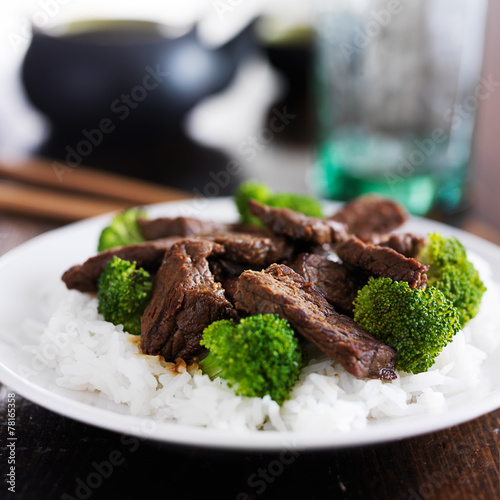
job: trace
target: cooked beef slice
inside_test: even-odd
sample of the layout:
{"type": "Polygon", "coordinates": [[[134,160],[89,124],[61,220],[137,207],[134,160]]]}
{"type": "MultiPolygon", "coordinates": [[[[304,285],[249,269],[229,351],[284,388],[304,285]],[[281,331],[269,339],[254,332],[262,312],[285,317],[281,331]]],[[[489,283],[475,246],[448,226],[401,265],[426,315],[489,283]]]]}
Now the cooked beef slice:
{"type": "Polygon", "coordinates": [[[263,222],[270,231],[277,235],[282,235],[292,239],[307,242],[316,245],[320,245],[339,242],[344,240],[347,235],[344,224],[332,220],[309,217],[295,211],[285,208],[276,208],[267,206],[251,199],[248,202],[250,211],[253,215],[263,222]]]}
{"type": "Polygon", "coordinates": [[[294,330],[313,343],[331,358],[342,365],[348,372],[359,378],[367,377],[371,378],[392,379],[396,377],[394,370],[396,351],[377,340],[348,317],[337,313],[321,293],[301,276],[285,265],[272,264],[264,272],[246,271],[240,275],[235,296],[236,308],[250,314],[277,314],[288,321],[294,330]]]}
{"type": "Polygon", "coordinates": [[[426,272],[430,266],[423,264],[412,258],[406,257],[391,248],[367,243],[365,243],[355,236],[352,236],[336,248],[336,252],[338,256],[343,262],[360,268],[377,277],[387,277],[397,281],[406,281],[411,288],[424,288],[427,283],[426,272]]]}
{"type": "Polygon", "coordinates": [[[272,263],[280,261],[291,256],[293,251],[293,247],[287,243],[286,238],[273,236],[267,237],[241,233],[228,232],[218,235],[209,235],[205,237],[224,246],[225,252],[224,258],[237,263],[257,267],[265,267],[272,263]]]}
{"type": "Polygon", "coordinates": [[[154,219],[138,219],[138,225],[142,235],[147,240],[151,240],[173,236],[189,237],[214,233],[221,233],[232,230],[234,225],[220,222],[203,220],[190,217],[162,217],[154,219]]]}
{"type": "Polygon", "coordinates": [[[394,233],[394,234],[383,236],[374,241],[370,242],[381,246],[388,247],[407,257],[417,257],[420,251],[425,244],[426,240],[425,236],[418,235],[411,233],[394,233]]]}
{"type": "MultiPolygon", "coordinates": [[[[214,258],[216,259],[209,258],[209,266],[215,281],[221,283],[223,289],[226,297],[234,305],[234,294],[236,290],[236,286],[239,275],[244,271],[249,269],[249,266],[245,266],[222,258],[214,258]]],[[[261,270],[260,266],[254,270],[261,270]]]]}
{"type": "MultiPolygon", "coordinates": [[[[230,261],[223,258],[216,258],[214,259],[210,258],[209,261],[210,268],[215,277],[216,281],[220,281],[216,278],[221,275],[228,276],[238,276],[245,270],[249,269],[249,266],[247,266],[230,261]]],[[[260,270],[259,268],[254,270],[260,270]]]]}
{"type": "Polygon", "coordinates": [[[363,273],[348,267],[339,262],[335,262],[320,254],[301,253],[290,263],[290,267],[307,281],[313,284],[323,294],[330,304],[338,311],[352,316],[353,308],[353,303],[358,291],[367,283],[367,276],[363,273]]]}
{"type": "Polygon", "coordinates": [[[98,284],[99,277],[109,262],[116,256],[124,260],[132,262],[136,262],[138,267],[142,267],[151,273],[156,272],[161,264],[166,250],[180,239],[176,237],[171,237],[134,245],[119,247],[101,252],[88,259],[82,264],[76,265],[64,272],[62,279],[68,289],[74,289],[84,292],[96,292],[98,284]]]}
{"type": "Polygon", "coordinates": [[[223,287],[226,298],[234,305],[234,298],[237,288],[239,276],[227,276],[221,283],[222,287],[223,287]]]}
{"type": "Polygon", "coordinates": [[[152,298],[145,310],[141,319],[141,345],[143,353],[153,355],[162,355],[168,362],[181,358],[188,362],[205,350],[200,344],[203,329],[214,321],[235,316],[235,311],[231,303],[225,298],[224,291],[220,283],[216,282],[210,270],[207,258],[220,256],[225,252],[224,247],[212,241],[200,239],[183,239],[173,245],[165,255],[162,264],[155,277],[152,298]]]}
{"type": "Polygon", "coordinates": [[[272,263],[282,261],[292,256],[294,247],[288,244],[285,238],[275,236],[270,233],[265,236],[257,233],[251,234],[229,232],[213,236],[209,235],[203,237],[224,246],[225,252],[222,258],[209,258],[210,268],[216,281],[221,283],[227,299],[233,303],[237,279],[245,269],[260,270],[272,263]]]}
{"type": "Polygon", "coordinates": [[[234,296],[236,292],[238,280],[239,276],[231,275],[223,275],[225,276],[220,276],[216,279],[221,285],[224,291],[225,297],[230,303],[234,305],[234,296]]]}
{"type": "Polygon", "coordinates": [[[330,220],[345,224],[348,232],[357,236],[363,240],[369,241],[373,234],[385,234],[393,231],[404,223],[407,219],[407,213],[400,205],[393,201],[376,195],[366,195],[355,198],[351,201],[346,203],[343,207],[330,217],[330,220]]]}

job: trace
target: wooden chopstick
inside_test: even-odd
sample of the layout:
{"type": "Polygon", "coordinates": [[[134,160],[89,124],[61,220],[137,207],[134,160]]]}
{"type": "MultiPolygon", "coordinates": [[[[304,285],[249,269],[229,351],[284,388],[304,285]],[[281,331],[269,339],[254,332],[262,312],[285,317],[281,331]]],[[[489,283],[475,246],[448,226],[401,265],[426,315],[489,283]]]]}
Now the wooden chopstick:
{"type": "Polygon", "coordinates": [[[181,190],[155,184],[145,181],[131,178],[117,174],[105,172],[80,165],[74,167],[70,167],[61,162],[47,160],[39,158],[30,158],[19,160],[0,158],[0,177],[9,179],[52,188],[59,190],[80,192],[130,202],[137,205],[192,198],[192,194],[181,190]]]}
{"type": "Polygon", "coordinates": [[[29,186],[8,182],[0,183],[0,210],[53,219],[66,222],[70,222],[118,210],[122,210],[134,204],[130,202],[118,201],[112,201],[100,198],[63,193],[43,188],[29,186]]]}

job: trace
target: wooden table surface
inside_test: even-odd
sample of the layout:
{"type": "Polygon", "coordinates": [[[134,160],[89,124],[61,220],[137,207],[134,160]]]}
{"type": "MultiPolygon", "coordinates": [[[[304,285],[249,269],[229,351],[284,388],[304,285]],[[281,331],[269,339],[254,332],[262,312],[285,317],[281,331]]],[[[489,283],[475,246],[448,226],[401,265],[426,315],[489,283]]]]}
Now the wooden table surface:
{"type": "MultiPolygon", "coordinates": [[[[500,454],[500,409],[469,422],[438,432],[396,442],[338,450],[311,451],[294,454],[229,452],[166,444],[140,439],[126,440],[119,434],[77,422],[36,405],[16,394],[16,449],[15,453],[16,493],[8,496],[8,483],[0,484],[0,498],[45,499],[59,498],[66,499],[104,498],[116,499],[150,498],[158,488],[171,498],[198,498],[208,493],[220,499],[270,498],[345,499],[485,499],[500,498],[499,470],[500,454]],[[106,468],[111,456],[115,465],[106,468]]],[[[0,254],[38,234],[59,226],[58,222],[8,214],[0,214],[0,254]]],[[[0,438],[1,453],[0,466],[2,477],[8,472],[7,423],[8,394],[13,391],[5,386],[0,389],[0,413],[1,417],[0,438]]],[[[461,223],[462,227],[500,243],[500,236],[494,227],[472,213],[461,223]]]]}

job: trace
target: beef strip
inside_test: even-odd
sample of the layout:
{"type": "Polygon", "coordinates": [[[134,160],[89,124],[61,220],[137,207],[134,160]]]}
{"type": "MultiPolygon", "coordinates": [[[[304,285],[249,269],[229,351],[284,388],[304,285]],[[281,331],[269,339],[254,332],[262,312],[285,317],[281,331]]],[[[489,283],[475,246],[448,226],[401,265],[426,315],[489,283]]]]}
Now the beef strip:
{"type": "Polygon", "coordinates": [[[305,253],[301,253],[290,263],[290,267],[304,278],[307,282],[311,282],[325,297],[328,301],[338,311],[348,315],[352,315],[353,309],[353,303],[358,291],[367,283],[367,276],[363,273],[346,266],[339,262],[335,262],[320,254],[305,253]]]}
{"type": "Polygon", "coordinates": [[[377,277],[387,277],[397,281],[406,281],[411,288],[425,288],[427,281],[426,272],[430,266],[423,264],[412,258],[408,258],[389,247],[385,247],[368,243],[365,243],[355,236],[352,236],[337,247],[336,252],[338,256],[343,262],[360,268],[377,277]]]}
{"type": "Polygon", "coordinates": [[[173,245],[165,255],[163,262],[155,277],[152,298],[141,317],[141,347],[145,354],[164,356],[165,360],[172,361],[181,358],[188,362],[205,350],[200,344],[203,329],[214,321],[235,316],[235,311],[231,303],[225,298],[224,291],[220,283],[216,282],[209,268],[208,257],[216,257],[224,254],[224,247],[212,241],[200,239],[183,239],[173,245]]]}
{"type": "Polygon", "coordinates": [[[124,260],[137,263],[137,266],[145,268],[148,272],[153,273],[159,268],[163,259],[166,250],[179,240],[177,236],[134,245],[119,247],[101,252],[88,259],[82,264],[76,265],[64,272],[62,279],[68,289],[74,289],[84,292],[96,292],[98,284],[99,277],[109,262],[116,256],[124,260]]]}
{"type": "Polygon", "coordinates": [[[356,198],[346,204],[338,211],[330,217],[330,220],[345,224],[348,232],[357,236],[364,241],[369,241],[373,238],[373,234],[385,234],[393,231],[407,221],[407,213],[400,205],[393,201],[376,195],[365,195],[356,198]]]}
{"type": "Polygon", "coordinates": [[[224,289],[226,298],[233,303],[237,280],[238,276],[246,269],[260,270],[272,263],[291,257],[293,250],[293,246],[289,245],[285,238],[273,236],[270,232],[266,237],[261,234],[249,234],[228,232],[218,235],[202,237],[224,246],[225,250],[223,258],[209,258],[210,268],[216,281],[220,282],[224,289]]]}
{"type": "Polygon", "coordinates": [[[251,213],[265,224],[268,229],[275,234],[285,236],[295,240],[304,241],[316,245],[320,245],[339,242],[344,240],[347,235],[344,224],[332,220],[309,217],[295,211],[285,208],[276,208],[267,206],[252,199],[248,201],[249,208],[251,213]]]}
{"type": "MultiPolygon", "coordinates": [[[[236,291],[237,280],[240,274],[251,267],[247,265],[247,266],[230,261],[223,258],[209,258],[209,265],[215,281],[221,283],[223,289],[226,297],[234,305],[234,295],[236,291]]],[[[254,270],[262,270],[261,265],[257,268],[251,268],[254,270]]]]}
{"type": "Polygon", "coordinates": [[[216,280],[220,282],[224,292],[226,298],[230,303],[234,305],[234,297],[237,289],[237,285],[239,276],[231,275],[219,276],[216,280]]]}
{"type": "Polygon", "coordinates": [[[235,225],[215,221],[205,220],[189,217],[163,217],[154,219],[138,219],[138,225],[142,235],[147,240],[151,240],[173,236],[189,237],[203,235],[211,233],[222,233],[233,230],[235,225]]]}
{"type": "Polygon", "coordinates": [[[418,235],[411,233],[396,233],[394,234],[382,236],[371,242],[380,246],[388,247],[407,257],[417,257],[420,251],[425,244],[426,240],[425,236],[418,235]]]}
{"type": "MultiPolygon", "coordinates": [[[[222,258],[210,258],[209,260],[210,268],[215,277],[216,281],[220,281],[217,278],[222,275],[227,276],[238,276],[244,271],[252,267],[241,264],[222,258]]],[[[253,270],[261,270],[261,266],[259,266],[253,270]]]]}
{"type": "Polygon", "coordinates": [[[342,365],[348,372],[359,378],[367,377],[371,378],[392,379],[396,377],[394,369],[396,353],[393,349],[377,340],[348,317],[337,313],[321,293],[301,276],[285,265],[273,264],[263,272],[246,271],[240,275],[235,297],[237,308],[251,314],[277,314],[288,321],[295,330],[323,351],[331,358],[342,365]]]}
{"type": "Polygon", "coordinates": [[[216,242],[224,246],[225,252],[224,258],[237,263],[257,267],[264,267],[272,263],[280,261],[291,256],[293,252],[293,247],[287,243],[286,239],[282,237],[270,236],[266,237],[262,236],[240,233],[229,232],[218,235],[207,235],[206,238],[216,242]]]}

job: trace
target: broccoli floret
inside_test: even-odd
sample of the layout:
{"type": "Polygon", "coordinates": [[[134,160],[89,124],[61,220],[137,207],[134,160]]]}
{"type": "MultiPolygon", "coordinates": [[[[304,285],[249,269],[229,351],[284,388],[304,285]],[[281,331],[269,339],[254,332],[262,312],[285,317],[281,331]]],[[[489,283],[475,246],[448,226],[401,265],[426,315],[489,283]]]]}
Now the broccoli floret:
{"type": "Polygon", "coordinates": [[[429,265],[428,278],[428,284],[440,290],[454,305],[458,310],[462,327],[477,314],[484,293],[486,288],[480,278],[478,272],[472,263],[468,260],[466,250],[456,237],[445,237],[439,233],[432,233],[428,235],[426,244],[421,251],[418,257],[421,262],[429,265]]]}
{"type": "Polygon", "coordinates": [[[141,267],[137,268],[136,263],[123,260],[115,256],[108,264],[99,277],[97,297],[98,301],[98,312],[103,315],[104,319],[116,325],[121,324],[128,333],[137,335],[141,333],[141,316],[151,297],[152,291],[152,279],[149,273],[141,267]]]}
{"type": "Polygon", "coordinates": [[[234,195],[234,201],[240,215],[240,219],[243,224],[250,225],[254,225],[263,226],[262,222],[251,214],[248,207],[248,199],[254,199],[259,202],[266,204],[272,194],[272,190],[264,184],[254,181],[246,181],[240,184],[234,195]]]}
{"type": "Polygon", "coordinates": [[[145,210],[134,208],[130,208],[116,214],[109,225],[103,229],[100,235],[98,243],[98,252],[116,247],[135,244],[144,242],[145,240],[141,233],[136,219],[143,218],[147,218],[147,214],[145,210]]]}
{"type": "Polygon", "coordinates": [[[209,353],[201,363],[202,371],[213,379],[219,377],[226,380],[230,386],[235,388],[237,394],[250,397],[262,397],[268,394],[279,404],[289,398],[290,390],[298,378],[301,369],[302,353],[298,340],[287,321],[271,314],[258,314],[242,319],[238,324],[233,320],[221,320],[213,323],[204,329],[201,344],[209,348],[209,353]]]}
{"type": "Polygon", "coordinates": [[[359,291],[354,301],[354,319],[359,325],[377,338],[397,351],[396,368],[409,373],[418,373],[426,371],[434,364],[435,358],[461,328],[458,312],[451,302],[435,286],[424,289],[412,289],[405,281],[394,281],[389,278],[376,278],[370,277],[367,284],[359,291]]]}
{"type": "Polygon", "coordinates": [[[426,244],[420,252],[419,257],[427,262],[437,266],[442,267],[447,264],[454,263],[467,258],[466,250],[456,237],[445,237],[439,233],[428,233],[426,244]]]}
{"type": "Polygon", "coordinates": [[[323,209],[319,201],[315,197],[299,194],[283,192],[281,193],[276,193],[268,200],[267,204],[277,208],[287,208],[302,213],[307,216],[320,218],[324,217],[323,209]]]}
{"type": "Polygon", "coordinates": [[[279,208],[288,208],[312,217],[323,217],[324,215],[321,203],[314,197],[303,194],[284,192],[273,192],[269,187],[262,183],[254,181],[246,181],[241,184],[235,192],[234,199],[237,208],[240,215],[240,219],[243,224],[263,226],[262,222],[251,214],[248,208],[248,199],[254,199],[263,204],[279,208]]]}

